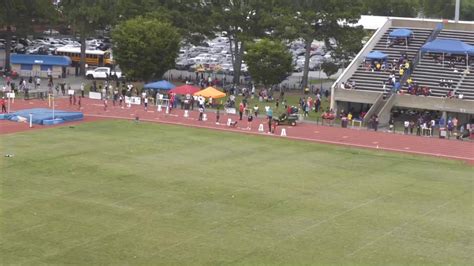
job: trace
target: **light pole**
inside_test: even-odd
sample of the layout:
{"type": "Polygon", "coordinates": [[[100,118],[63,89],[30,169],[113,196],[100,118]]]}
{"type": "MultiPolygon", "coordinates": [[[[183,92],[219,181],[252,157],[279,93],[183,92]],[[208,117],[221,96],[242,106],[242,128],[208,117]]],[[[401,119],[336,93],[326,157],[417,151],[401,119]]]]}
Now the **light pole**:
{"type": "Polygon", "coordinates": [[[455,9],[455,23],[458,23],[459,22],[460,12],[460,0],[456,0],[455,9]]]}

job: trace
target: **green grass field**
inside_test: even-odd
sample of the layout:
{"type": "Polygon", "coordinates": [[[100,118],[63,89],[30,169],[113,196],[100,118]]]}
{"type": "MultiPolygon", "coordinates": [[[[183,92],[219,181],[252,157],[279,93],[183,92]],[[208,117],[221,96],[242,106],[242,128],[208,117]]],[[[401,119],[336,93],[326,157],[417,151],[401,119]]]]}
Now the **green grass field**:
{"type": "Polygon", "coordinates": [[[244,264],[283,264],[290,265],[313,264],[443,264],[468,265],[474,260],[473,231],[473,167],[460,162],[401,154],[362,150],[272,138],[181,127],[123,121],[104,121],[0,136],[2,151],[0,205],[1,264],[81,264],[86,265],[109,264],[149,265],[160,264],[244,264]],[[15,154],[12,158],[2,157],[6,152],[15,154]]]}

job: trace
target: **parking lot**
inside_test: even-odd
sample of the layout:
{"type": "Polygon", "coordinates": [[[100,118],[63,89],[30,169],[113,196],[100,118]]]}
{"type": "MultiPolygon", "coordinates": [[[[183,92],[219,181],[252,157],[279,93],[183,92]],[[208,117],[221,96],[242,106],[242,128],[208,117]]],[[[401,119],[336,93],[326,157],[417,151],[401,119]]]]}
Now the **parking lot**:
{"type": "MultiPolygon", "coordinates": [[[[227,37],[220,36],[210,40],[205,41],[199,45],[194,45],[184,44],[180,49],[176,62],[175,69],[168,71],[165,75],[165,79],[188,79],[192,80],[196,78],[196,72],[203,73],[202,75],[206,77],[210,76],[222,80],[224,84],[232,82],[234,70],[232,63],[232,58],[229,41],[227,37]]],[[[51,55],[61,54],[61,51],[79,51],[81,45],[78,40],[71,36],[59,36],[55,30],[49,30],[44,33],[43,37],[35,38],[13,38],[11,49],[11,53],[28,54],[51,55]]],[[[291,89],[299,88],[301,83],[304,60],[305,46],[303,42],[298,40],[288,43],[288,48],[293,57],[294,73],[281,84],[291,89]]],[[[311,45],[309,69],[310,68],[309,78],[315,80],[323,80],[327,78],[324,72],[320,71],[320,66],[323,62],[332,61],[331,53],[326,51],[323,43],[314,41],[311,45]]],[[[104,37],[88,38],[86,42],[88,53],[97,53],[96,51],[110,52],[112,46],[110,38],[104,37]]],[[[71,84],[72,87],[79,87],[84,80],[83,78],[75,76],[76,68],[70,67],[67,72],[66,82],[71,84]]],[[[246,83],[250,80],[247,64],[243,61],[241,68],[242,77],[241,82],[246,83]]],[[[4,62],[4,54],[5,40],[0,38],[0,69],[4,62]]],[[[330,83],[322,82],[322,86],[326,88],[330,86],[330,83]]],[[[96,67],[91,64],[89,68],[96,67]]],[[[340,72],[332,77],[337,77],[340,72]]]]}

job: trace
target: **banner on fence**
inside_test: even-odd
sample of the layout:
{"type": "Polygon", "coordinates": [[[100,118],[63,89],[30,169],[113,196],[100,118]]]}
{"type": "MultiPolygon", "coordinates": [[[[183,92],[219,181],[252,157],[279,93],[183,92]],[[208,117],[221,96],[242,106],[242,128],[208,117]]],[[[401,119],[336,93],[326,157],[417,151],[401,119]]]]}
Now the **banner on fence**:
{"type": "Polygon", "coordinates": [[[139,97],[127,97],[126,95],[125,99],[125,103],[128,104],[140,105],[141,103],[141,98],[139,97]]]}
{"type": "Polygon", "coordinates": [[[89,92],[89,98],[92,99],[101,100],[102,96],[101,98],[101,93],[95,92],[89,92]]]}

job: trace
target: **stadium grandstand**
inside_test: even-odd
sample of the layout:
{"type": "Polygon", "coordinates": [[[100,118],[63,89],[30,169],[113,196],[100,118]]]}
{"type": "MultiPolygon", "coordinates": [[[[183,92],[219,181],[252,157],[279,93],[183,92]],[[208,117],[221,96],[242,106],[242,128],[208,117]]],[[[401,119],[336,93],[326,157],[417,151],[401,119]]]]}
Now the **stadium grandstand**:
{"type": "Polygon", "coordinates": [[[405,113],[416,113],[428,112],[435,113],[446,120],[450,117],[455,117],[465,122],[474,119],[474,22],[399,18],[388,18],[377,30],[352,62],[332,86],[331,108],[336,112],[350,111],[355,114],[355,118],[359,114],[363,122],[368,122],[371,117],[377,116],[381,126],[388,125],[395,111],[405,113]]]}

